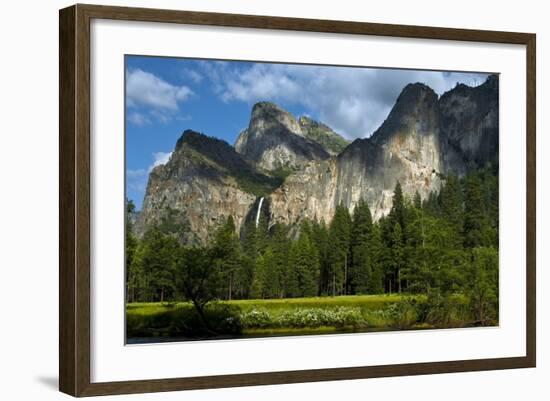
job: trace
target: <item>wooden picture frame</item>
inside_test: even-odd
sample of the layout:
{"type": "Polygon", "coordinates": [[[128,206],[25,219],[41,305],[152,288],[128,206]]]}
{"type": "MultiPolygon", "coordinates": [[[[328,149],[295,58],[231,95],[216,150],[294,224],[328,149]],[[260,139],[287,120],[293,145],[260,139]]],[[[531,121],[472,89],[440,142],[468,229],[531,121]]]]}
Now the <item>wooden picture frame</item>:
{"type": "Polygon", "coordinates": [[[536,99],[536,61],[535,56],[536,38],[535,34],[337,21],[227,14],[86,5],[77,5],[60,10],[59,19],[60,34],[59,105],[60,142],[59,189],[60,258],[59,317],[59,391],[75,396],[85,396],[182,390],[367,378],[536,367],[536,273],[535,264],[536,242],[536,152],[535,143],[536,99]],[[95,18],[102,19],[228,27],[251,28],[414,38],[526,45],[527,98],[526,139],[527,143],[526,244],[526,356],[514,357],[390,365],[256,373],[95,383],[91,383],[90,284],[90,88],[90,21],[95,18]]]}

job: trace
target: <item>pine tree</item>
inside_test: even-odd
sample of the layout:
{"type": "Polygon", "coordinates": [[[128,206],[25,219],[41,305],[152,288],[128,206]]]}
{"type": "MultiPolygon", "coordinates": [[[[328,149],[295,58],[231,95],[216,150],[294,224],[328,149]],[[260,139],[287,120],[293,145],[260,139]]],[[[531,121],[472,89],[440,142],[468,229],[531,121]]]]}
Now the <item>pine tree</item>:
{"type": "Polygon", "coordinates": [[[324,221],[320,223],[315,220],[311,226],[311,240],[316,249],[319,258],[320,274],[318,286],[319,288],[318,295],[327,294],[329,293],[330,262],[329,245],[329,236],[327,227],[324,221]]]}
{"type": "Polygon", "coordinates": [[[379,226],[374,224],[370,243],[371,271],[370,278],[367,284],[367,292],[370,294],[380,294],[384,292],[384,272],[382,263],[381,263],[383,248],[379,226]]]}
{"type": "Polygon", "coordinates": [[[388,216],[391,222],[392,227],[397,223],[401,226],[401,230],[406,228],[406,218],[405,201],[401,185],[398,180],[394,189],[394,193],[392,199],[392,207],[388,216]]]}
{"type": "Polygon", "coordinates": [[[254,259],[258,256],[257,237],[255,221],[250,220],[245,222],[243,230],[241,236],[241,244],[243,252],[248,256],[254,259]]]}
{"type": "Polygon", "coordinates": [[[420,193],[419,194],[418,190],[415,192],[413,204],[416,209],[421,209],[422,207],[422,201],[420,193]]]}
{"type": "Polygon", "coordinates": [[[254,268],[253,277],[250,294],[250,298],[255,299],[259,299],[265,297],[265,278],[266,274],[265,261],[264,255],[260,254],[256,259],[254,264],[254,268]]]}
{"type": "Polygon", "coordinates": [[[463,209],[462,190],[459,178],[454,174],[449,174],[444,184],[441,189],[439,197],[440,199],[441,215],[447,222],[453,226],[457,233],[462,232],[464,216],[463,209]]]}
{"type": "Polygon", "coordinates": [[[269,272],[270,270],[269,280],[273,282],[272,288],[277,288],[278,294],[274,297],[283,298],[289,293],[293,292],[296,287],[296,280],[294,272],[290,271],[288,260],[288,256],[290,247],[290,241],[288,237],[288,227],[280,223],[273,226],[273,234],[270,240],[270,246],[273,256],[273,266],[270,266],[269,272]]]}
{"type": "Polygon", "coordinates": [[[235,274],[234,286],[234,290],[235,298],[244,299],[248,299],[252,291],[253,282],[256,268],[255,261],[256,260],[245,254],[241,254],[239,261],[239,266],[235,274]]]}
{"type": "Polygon", "coordinates": [[[139,258],[136,262],[140,267],[135,269],[141,271],[143,276],[144,296],[145,300],[162,302],[173,297],[175,288],[174,281],[175,258],[178,251],[179,245],[178,241],[173,237],[162,233],[158,228],[154,227],[145,232],[142,242],[142,248],[139,253],[139,258]]]}
{"type": "Polygon", "coordinates": [[[372,257],[370,248],[373,226],[371,213],[368,204],[361,199],[358,203],[354,210],[352,223],[351,246],[352,259],[350,275],[350,285],[352,293],[360,292],[364,293],[368,291],[368,282],[370,281],[372,270],[372,257]]]}
{"type": "Polygon", "coordinates": [[[262,294],[264,298],[282,298],[282,290],[283,286],[281,282],[282,275],[280,274],[279,265],[276,260],[274,253],[271,247],[268,247],[263,254],[260,263],[264,272],[262,280],[262,294]]]}
{"type": "Polygon", "coordinates": [[[231,300],[233,296],[235,276],[241,264],[241,255],[240,242],[236,233],[236,229],[232,215],[228,217],[226,221],[216,232],[214,236],[213,253],[216,263],[218,263],[226,280],[226,289],[227,299],[231,300]]]}
{"type": "Polygon", "coordinates": [[[351,220],[348,209],[342,204],[336,207],[334,216],[329,228],[330,259],[329,286],[331,295],[347,294],[348,277],[350,262],[351,261],[350,254],[351,220]]]}
{"type": "Polygon", "coordinates": [[[470,306],[473,314],[480,325],[487,325],[492,321],[498,320],[498,250],[488,247],[480,247],[475,249],[471,250],[471,257],[470,261],[467,265],[466,280],[466,294],[470,302],[470,306]]]}
{"type": "Polygon", "coordinates": [[[317,295],[318,291],[319,269],[319,260],[316,248],[309,238],[307,231],[302,231],[297,241],[294,241],[291,247],[289,257],[289,262],[291,270],[295,276],[296,283],[295,292],[292,296],[308,297],[317,295]]]}
{"type": "Polygon", "coordinates": [[[476,173],[471,173],[466,179],[465,201],[464,224],[464,245],[467,247],[475,247],[483,245],[483,227],[485,223],[485,218],[484,201],[481,186],[481,181],[476,173]]]}
{"type": "Polygon", "coordinates": [[[136,298],[136,292],[138,284],[138,270],[133,268],[135,264],[133,262],[136,252],[139,243],[133,233],[133,225],[131,216],[135,213],[135,206],[132,200],[127,199],[126,208],[125,244],[125,253],[126,287],[126,302],[134,302],[136,298]]]}
{"type": "Polygon", "coordinates": [[[439,214],[440,209],[439,205],[438,196],[435,192],[431,191],[427,199],[424,200],[422,206],[425,211],[434,216],[440,215],[439,214]]]}
{"type": "Polygon", "coordinates": [[[258,254],[263,253],[269,244],[269,230],[268,221],[263,212],[260,216],[259,223],[257,227],[255,227],[255,237],[256,247],[258,254]]]}
{"type": "Polygon", "coordinates": [[[392,233],[391,252],[393,269],[393,276],[395,281],[397,285],[397,290],[400,294],[402,291],[402,271],[405,265],[403,235],[401,226],[399,223],[395,223],[392,233]]]}

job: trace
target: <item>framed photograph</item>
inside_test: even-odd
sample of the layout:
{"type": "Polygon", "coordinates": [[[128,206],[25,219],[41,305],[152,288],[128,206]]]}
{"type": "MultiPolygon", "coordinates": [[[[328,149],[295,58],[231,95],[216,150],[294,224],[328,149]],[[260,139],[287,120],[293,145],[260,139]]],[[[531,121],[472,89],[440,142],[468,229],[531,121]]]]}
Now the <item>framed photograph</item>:
{"type": "Polygon", "coordinates": [[[75,396],[86,396],[534,367],[536,362],[535,267],[535,34],[86,5],[75,5],[60,11],[60,391],[75,396]]]}

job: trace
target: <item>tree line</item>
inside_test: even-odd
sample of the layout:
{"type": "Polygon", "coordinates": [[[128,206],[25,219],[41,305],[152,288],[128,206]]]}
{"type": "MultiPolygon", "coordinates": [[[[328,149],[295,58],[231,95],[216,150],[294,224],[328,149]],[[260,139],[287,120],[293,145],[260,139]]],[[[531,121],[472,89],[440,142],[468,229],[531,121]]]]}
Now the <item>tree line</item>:
{"type": "MultiPolygon", "coordinates": [[[[331,223],[306,220],[297,228],[279,224],[269,227],[265,217],[261,216],[259,222],[247,221],[239,234],[231,215],[216,231],[206,247],[184,245],[190,229],[185,219],[168,212],[158,225],[151,228],[139,239],[132,234],[131,221],[127,221],[126,246],[127,302],[189,300],[200,310],[200,303],[215,299],[248,299],[395,293],[420,294],[463,294],[468,298],[477,319],[483,321],[498,310],[498,169],[490,166],[461,177],[451,174],[445,177],[440,191],[422,200],[418,192],[410,199],[404,196],[400,183],[396,184],[390,213],[374,222],[367,202],[361,199],[351,213],[343,204],[338,205],[331,223]]],[[[128,213],[133,212],[133,203],[128,201],[128,213]]]]}

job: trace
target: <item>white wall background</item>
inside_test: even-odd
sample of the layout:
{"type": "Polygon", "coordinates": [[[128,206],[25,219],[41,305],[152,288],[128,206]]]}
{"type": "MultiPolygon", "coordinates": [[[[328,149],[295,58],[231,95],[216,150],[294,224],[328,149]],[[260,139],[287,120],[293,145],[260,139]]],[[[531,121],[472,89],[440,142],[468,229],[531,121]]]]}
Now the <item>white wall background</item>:
{"type": "MultiPolygon", "coordinates": [[[[0,397],[9,400],[57,400],[68,397],[57,392],[58,268],[57,194],[58,188],[58,9],[70,5],[68,0],[5,2],[0,18],[0,263],[0,364],[0,397]]],[[[549,278],[544,268],[550,260],[550,253],[546,246],[550,213],[542,206],[549,202],[548,175],[550,160],[543,152],[550,147],[550,138],[545,134],[550,128],[550,120],[544,112],[550,107],[549,61],[550,27],[547,22],[544,2],[529,0],[518,2],[460,0],[454,3],[437,1],[392,1],[367,3],[351,0],[332,2],[279,0],[268,2],[237,0],[218,2],[214,0],[99,1],[95,3],[134,6],[363,21],[391,23],[534,32],[538,35],[538,187],[538,368],[518,370],[289,385],[112,397],[101,399],[162,400],[256,400],[305,399],[328,400],[347,398],[430,400],[461,400],[476,399],[515,400],[519,399],[546,400],[550,392],[545,381],[550,374],[550,349],[545,342],[550,322],[546,309],[550,304],[550,299],[542,284],[549,278]]]]}

